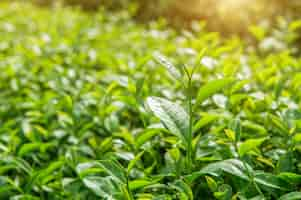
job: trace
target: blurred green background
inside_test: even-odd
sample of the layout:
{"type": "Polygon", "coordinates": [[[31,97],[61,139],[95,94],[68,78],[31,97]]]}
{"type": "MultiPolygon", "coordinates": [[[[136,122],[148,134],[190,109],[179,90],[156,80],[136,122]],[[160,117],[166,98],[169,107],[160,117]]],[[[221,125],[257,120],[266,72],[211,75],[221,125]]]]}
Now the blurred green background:
{"type": "Polygon", "coordinates": [[[121,10],[130,10],[134,18],[142,22],[162,17],[166,18],[169,24],[178,27],[185,27],[190,26],[191,22],[195,20],[201,20],[206,21],[207,28],[212,31],[217,31],[223,34],[246,34],[248,31],[248,27],[252,24],[264,24],[267,26],[273,26],[275,22],[280,16],[290,20],[300,19],[301,15],[301,0],[184,0],[186,1],[180,0],[32,0],[39,5],[48,6],[67,5],[78,6],[85,10],[94,11],[100,8],[118,11],[121,10]]]}

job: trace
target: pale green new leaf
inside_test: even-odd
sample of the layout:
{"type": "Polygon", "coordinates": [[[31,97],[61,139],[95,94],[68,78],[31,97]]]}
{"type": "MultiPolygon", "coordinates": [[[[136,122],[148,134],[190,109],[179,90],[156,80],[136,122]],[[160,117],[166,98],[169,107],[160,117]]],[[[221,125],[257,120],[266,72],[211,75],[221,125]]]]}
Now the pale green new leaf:
{"type": "Polygon", "coordinates": [[[147,129],[143,131],[136,137],[135,142],[135,144],[137,149],[141,147],[141,146],[152,138],[160,133],[160,129],[147,129]]]}
{"type": "Polygon", "coordinates": [[[160,53],[156,52],[155,54],[154,52],[154,56],[156,60],[157,61],[167,69],[173,77],[179,80],[181,79],[181,74],[179,70],[169,61],[162,55],[160,53]]]}
{"type": "Polygon", "coordinates": [[[142,188],[148,186],[155,184],[158,182],[158,179],[153,180],[137,179],[129,182],[129,186],[130,190],[134,190],[142,188]]]}
{"type": "Polygon", "coordinates": [[[128,165],[127,170],[128,174],[140,159],[141,157],[144,153],[144,151],[143,151],[141,152],[140,153],[136,155],[134,159],[130,161],[130,163],[128,165]]]}
{"type": "Polygon", "coordinates": [[[255,149],[261,145],[267,138],[268,137],[264,137],[264,138],[253,139],[249,139],[245,141],[241,144],[240,145],[238,151],[240,156],[243,156],[250,151],[255,149]]]}
{"type": "Polygon", "coordinates": [[[197,102],[197,104],[201,103],[208,98],[214,94],[224,89],[235,80],[231,78],[222,78],[224,79],[220,79],[214,80],[209,82],[204,85],[199,89],[196,102],[197,102]]]}
{"type": "Polygon", "coordinates": [[[297,200],[301,199],[301,192],[291,192],[289,193],[288,193],[280,197],[279,200],[297,200]]]}

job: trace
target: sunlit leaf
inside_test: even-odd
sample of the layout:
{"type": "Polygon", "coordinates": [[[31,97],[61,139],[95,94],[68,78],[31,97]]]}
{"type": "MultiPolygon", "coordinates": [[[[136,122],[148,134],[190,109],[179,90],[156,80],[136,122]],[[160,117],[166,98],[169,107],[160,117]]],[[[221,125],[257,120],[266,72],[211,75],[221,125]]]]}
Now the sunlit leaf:
{"type": "Polygon", "coordinates": [[[167,127],[172,134],[174,134],[180,138],[184,144],[187,144],[187,142],[189,131],[189,117],[185,110],[179,105],[175,103],[169,101],[162,98],[156,97],[149,97],[147,100],[147,104],[155,115],[155,116],[159,118],[163,124],[167,127]]]}

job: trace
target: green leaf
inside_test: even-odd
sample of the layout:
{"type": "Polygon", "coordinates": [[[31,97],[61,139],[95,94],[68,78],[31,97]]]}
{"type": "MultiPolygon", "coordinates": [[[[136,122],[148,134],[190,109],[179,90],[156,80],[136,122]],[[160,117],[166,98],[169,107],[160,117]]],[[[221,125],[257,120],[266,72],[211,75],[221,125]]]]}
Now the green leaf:
{"type": "MultiPolygon", "coordinates": [[[[242,161],[235,159],[230,159],[221,161],[213,163],[212,163],[201,169],[200,172],[202,174],[209,174],[215,176],[219,176],[219,175],[221,172],[225,172],[232,175],[240,178],[245,180],[249,180],[245,167],[242,161]]],[[[252,170],[248,165],[248,168],[250,168],[249,171],[252,170]]]]}
{"type": "Polygon", "coordinates": [[[129,173],[139,160],[144,153],[144,151],[141,152],[137,155],[136,155],[134,159],[130,161],[130,163],[128,165],[127,169],[127,173],[129,173]]]}
{"type": "Polygon", "coordinates": [[[121,193],[121,189],[116,186],[116,184],[114,184],[111,178],[112,177],[103,177],[91,176],[87,176],[89,177],[85,177],[83,180],[84,185],[91,190],[98,196],[105,198],[109,198],[109,199],[113,197],[119,193],[121,193]]]}
{"type": "Polygon", "coordinates": [[[125,170],[116,160],[112,159],[110,160],[106,160],[87,162],[78,164],[76,168],[76,171],[80,177],[84,177],[89,175],[101,172],[105,172],[113,180],[119,184],[126,184],[127,180],[127,178],[125,170]]]}
{"type": "Polygon", "coordinates": [[[232,189],[230,185],[224,184],[220,186],[219,187],[217,192],[214,192],[214,195],[216,199],[221,200],[231,200],[232,194],[232,189]]]}
{"type": "Polygon", "coordinates": [[[151,181],[143,179],[136,179],[138,180],[134,180],[129,182],[129,186],[130,190],[135,190],[151,185],[156,183],[153,181],[151,181]]]}
{"type": "Polygon", "coordinates": [[[188,184],[192,184],[195,180],[202,176],[205,176],[209,174],[209,175],[218,176],[218,174],[212,172],[204,171],[197,171],[199,172],[194,172],[190,174],[184,176],[185,183],[186,181],[188,184]]]}
{"type": "Polygon", "coordinates": [[[136,148],[139,149],[144,143],[148,141],[152,138],[160,133],[160,129],[147,129],[145,130],[140,133],[139,134],[136,138],[135,141],[136,148]]]}
{"type": "Polygon", "coordinates": [[[293,153],[292,152],[288,152],[283,155],[281,156],[280,157],[277,163],[276,169],[277,173],[286,172],[292,172],[294,167],[293,157],[293,153]]]}
{"type": "Polygon", "coordinates": [[[63,161],[53,161],[48,167],[42,170],[38,173],[38,177],[41,181],[41,182],[45,184],[45,183],[50,180],[49,179],[50,177],[54,177],[53,175],[54,171],[58,170],[66,163],[63,161]]]}
{"type": "Polygon", "coordinates": [[[277,129],[280,133],[285,135],[289,135],[289,130],[288,128],[282,121],[279,117],[271,114],[267,115],[269,116],[270,123],[272,124],[273,128],[277,129]]]}
{"type": "Polygon", "coordinates": [[[267,130],[262,126],[251,121],[246,121],[248,120],[242,122],[242,124],[243,128],[246,129],[254,131],[256,134],[263,135],[267,135],[267,130]]]}
{"type": "Polygon", "coordinates": [[[209,176],[205,176],[207,184],[209,188],[212,192],[215,192],[218,188],[218,186],[215,180],[209,176]]]}
{"type": "Polygon", "coordinates": [[[156,117],[158,117],[171,133],[179,137],[186,146],[187,142],[189,133],[189,117],[186,111],[179,105],[175,103],[169,101],[162,98],[156,97],[148,97],[147,99],[147,103],[152,112],[154,113],[156,117]]]}
{"type": "Polygon", "coordinates": [[[122,183],[126,184],[127,180],[124,168],[116,161],[114,160],[103,160],[98,162],[100,165],[105,171],[107,173],[113,177],[113,179],[122,183]]]}
{"type": "Polygon", "coordinates": [[[261,145],[267,138],[268,137],[264,137],[264,138],[253,139],[249,139],[245,141],[241,144],[239,145],[239,149],[238,149],[240,157],[241,156],[243,156],[250,151],[255,149],[261,145]]]}
{"type": "Polygon", "coordinates": [[[223,78],[225,79],[220,79],[211,81],[207,83],[199,89],[196,102],[197,104],[201,103],[208,98],[214,94],[224,89],[235,80],[231,78],[223,78]]]}
{"type": "Polygon", "coordinates": [[[263,188],[267,190],[268,191],[272,189],[281,190],[288,190],[288,186],[287,183],[278,177],[272,174],[263,172],[256,172],[254,176],[254,181],[258,184],[263,188]]]}
{"type": "Polygon", "coordinates": [[[52,147],[55,146],[55,143],[43,143],[38,142],[34,143],[29,143],[22,145],[22,146],[18,152],[18,156],[22,156],[21,157],[34,152],[34,151],[45,152],[47,149],[52,147]]]}
{"type": "Polygon", "coordinates": [[[180,71],[170,62],[162,55],[158,53],[155,53],[154,56],[156,60],[157,61],[162,65],[169,71],[172,76],[178,80],[180,80],[182,77],[180,71]]]}
{"type": "Polygon", "coordinates": [[[193,128],[193,132],[195,132],[200,129],[216,120],[217,118],[218,120],[218,115],[206,114],[204,114],[199,121],[195,124],[193,128]]]}
{"type": "Polygon", "coordinates": [[[277,175],[277,176],[288,183],[298,185],[296,184],[301,184],[301,175],[299,174],[292,173],[288,172],[283,172],[277,175]]]}
{"type": "Polygon", "coordinates": [[[4,163],[5,166],[10,166],[11,168],[13,167],[19,171],[25,172],[25,173],[30,175],[31,174],[33,173],[33,170],[30,165],[26,161],[21,158],[9,156],[2,156],[4,157],[0,157],[0,161],[4,163]]]}
{"type": "Polygon", "coordinates": [[[235,135],[235,142],[239,142],[240,140],[242,130],[241,125],[241,123],[239,119],[237,118],[235,119],[234,119],[230,122],[229,127],[230,129],[234,131],[235,135]]]}
{"type": "Polygon", "coordinates": [[[22,157],[23,156],[29,153],[35,151],[39,151],[40,149],[40,145],[42,144],[38,143],[29,143],[22,145],[22,146],[18,152],[18,155],[22,157]]]}
{"type": "Polygon", "coordinates": [[[173,189],[174,188],[180,192],[180,196],[183,198],[187,199],[188,200],[192,200],[194,199],[192,190],[191,189],[185,182],[181,180],[178,180],[176,181],[170,185],[173,189]]]}
{"type": "Polygon", "coordinates": [[[284,195],[283,195],[277,200],[297,200],[301,199],[301,192],[292,192],[288,193],[284,195]]]}
{"type": "Polygon", "coordinates": [[[224,132],[225,130],[225,136],[226,134],[227,138],[231,140],[231,142],[235,142],[236,138],[235,137],[235,132],[233,130],[229,129],[225,129],[224,132]]]}

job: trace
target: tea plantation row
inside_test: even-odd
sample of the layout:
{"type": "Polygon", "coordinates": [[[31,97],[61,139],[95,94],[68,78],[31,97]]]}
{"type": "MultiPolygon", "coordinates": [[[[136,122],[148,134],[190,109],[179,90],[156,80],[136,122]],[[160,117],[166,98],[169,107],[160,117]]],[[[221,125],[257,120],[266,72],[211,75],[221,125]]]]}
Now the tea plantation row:
{"type": "Polygon", "coordinates": [[[259,45],[251,45],[238,38],[220,39],[219,34],[206,32],[202,24],[195,23],[191,31],[175,31],[165,26],[163,20],[143,25],[133,22],[127,12],[113,14],[103,11],[92,14],[69,8],[43,9],[23,3],[13,4],[1,4],[0,25],[0,199],[23,200],[47,199],[56,200],[70,199],[163,200],[176,199],[183,200],[212,199],[227,200],[234,199],[247,200],[275,199],[286,200],[301,199],[301,90],[301,60],[294,45],[301,22],[281,22],[281,27],[267,33],[259,27],[250,28],[259,45]]]}

